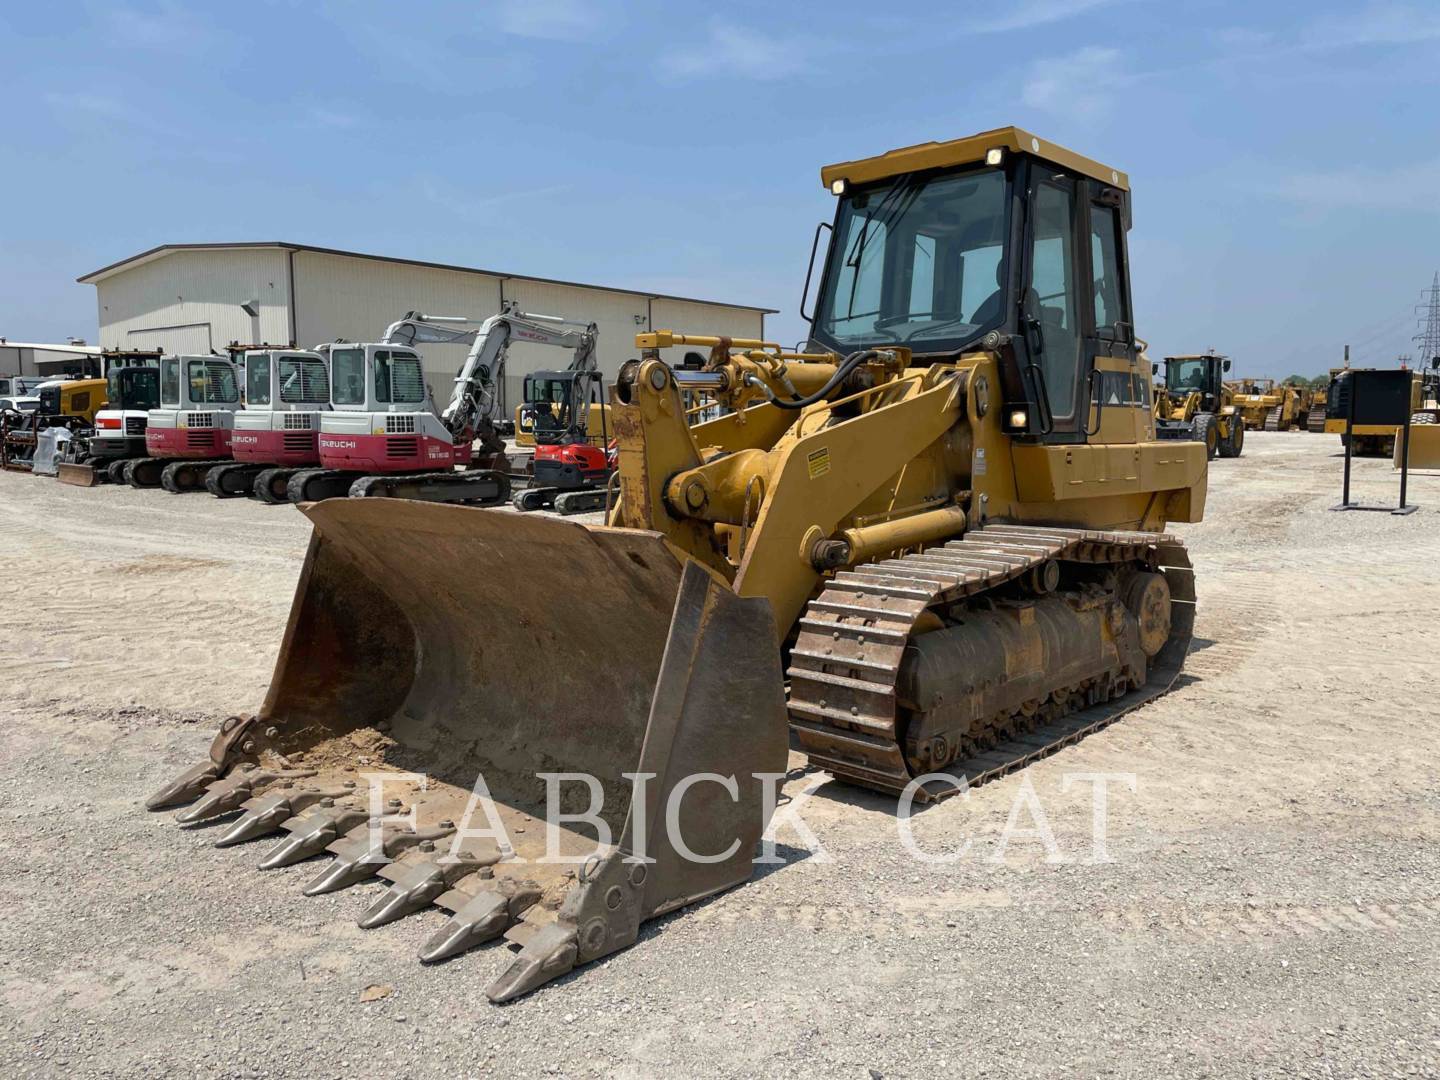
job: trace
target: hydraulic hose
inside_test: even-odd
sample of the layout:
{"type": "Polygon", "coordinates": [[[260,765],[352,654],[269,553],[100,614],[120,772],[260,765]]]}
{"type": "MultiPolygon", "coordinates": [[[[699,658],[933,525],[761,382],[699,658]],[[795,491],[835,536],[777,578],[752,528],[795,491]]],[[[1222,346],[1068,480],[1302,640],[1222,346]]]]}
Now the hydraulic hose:
{"type": "Polygon", "coordinates": [[[799,410],[823,400],[838,386],[842,384],[861,364],[879,355],[875,349],[857,351],[845,357],[829,380],[821,387],[807,396],[786,400],[777,397],[766,383],[754,376],[747,377],[747,382],[763,391],[770,403],[780,408],[790,410],[799,410]]]}

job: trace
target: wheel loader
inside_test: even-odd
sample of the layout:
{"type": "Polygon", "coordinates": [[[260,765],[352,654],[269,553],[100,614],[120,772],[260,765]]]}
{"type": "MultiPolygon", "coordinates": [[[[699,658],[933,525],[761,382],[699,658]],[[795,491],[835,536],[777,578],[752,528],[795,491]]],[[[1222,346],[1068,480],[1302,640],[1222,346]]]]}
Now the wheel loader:
{"type": "MultiPolygon", "coordinates": [[[[1164,358],[1164,383],[1156,388],[1153,401],[1153,414],[1157,435],[1163,439],[1192,439],[1204,443],[1207,459],[1239,456],[1243,450],[1245,423],[1236,402],[1234,388],[1223,380],[1223,374],[1230,369],[1230,360],[1213,352],[1164,358]]],[[[1152,373],[1159,374],[1159,365],[1152,365],[1152,373]]]]}
{"type": "Polygon", "coordinates": [[[382,498],[330,500],[301,507],[315,525],[270,689],[257,714],[226,720],[206,757],[153,794],[150,808],[183,806],[181,823],[225,822],[215,842],[226,846],[279,835],[262,868],[329,856],[305,891],[378,883],[359,924],[374,928],[434,905],[451,915],[420,947],[420,960],[435,963],[497,938],[518,950],[486,993],[502,1003],[635,942],[644,922],[746,881],[787,767],[789,739],[836,780],[927,803],[1056,751],[1168,690],[1179,673],[1192,632],[1195,595],[1187,552],[1166,524],[1201,520],[1208,462],[1201,442],[1156,440],[1133,325],[1126,241],[1131,202],[1126,175],[1013,127],[824,167],[820,176],[837,203],[806,347],[792,353],[771,342],[660,330],[642,334],[610,393],[619,487],[606,524],[382,498]],[[704,351],[700,366],[668,367],[659,350],[684,345],[704,351]]]}

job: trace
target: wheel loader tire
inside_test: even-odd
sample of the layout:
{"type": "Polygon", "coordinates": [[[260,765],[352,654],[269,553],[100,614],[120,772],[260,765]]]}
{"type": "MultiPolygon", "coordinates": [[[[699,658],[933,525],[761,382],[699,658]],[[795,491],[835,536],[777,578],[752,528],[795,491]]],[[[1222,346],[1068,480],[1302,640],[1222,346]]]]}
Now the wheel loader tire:
{"type": "Polygon", "coordinates": [[[304,891],[313,895],[376,879],[391,887],[359,919],[367,929],[434,905],[454,914],[420,949],[420,960],[434,962],[500,937],[523,948],[485,993],[504,1002],[636,941],[643,922],[746,881],[788,753],[784,675],[770,601],[740,596],[697,562],[681,565],[661,533],[580,525],[558,518],[421,502],[356,497],[302,506],[315,526],[269,690],[258,715],[226,721],[206,757],[147,800],[151,810],[192,803],[177,820],[197,823],[239,810],[247,812],[220,837],[225,844],[275,831],[284,837],[261,864],[280,867],[324,852],[336,856],[304,891]],[[551,823],[561,861],[543,859],[552,833],[544,821],[552,785],[567,771],[595,781],[558,786],[563,812],[581,815],[551,823]],[[565,597],[564,619],[536,619],[534,596],[565,597]],[[497,819],[517,859],[503,859],[490,822],[497,819]],[[477,811],[482,779],[490,808],[477,811]]]}
{"type": "MultiPolygon", "coordinates": [[[[1214,414],[1206,413],[1197,413],[1192,422],[1192,433],[1195,440],[1200,441],[1205,445],[1207,460],[1213,460],[1217,455],[1219,443],[1219,435],[1217,422],[1214,414]]],[[[1241,422],[1238,416],[1233,420],[1237,424],[1241,422]]]]}
{"type": "Polygon", "coordinates": [[[1231,421],[1227,433],[1220,437],[1218,444],[1218,455],[1223,458],[1233,458],[1239,456],[1243,448],[1244,435],[1245,429],[1243,424],[1231,421]]]}

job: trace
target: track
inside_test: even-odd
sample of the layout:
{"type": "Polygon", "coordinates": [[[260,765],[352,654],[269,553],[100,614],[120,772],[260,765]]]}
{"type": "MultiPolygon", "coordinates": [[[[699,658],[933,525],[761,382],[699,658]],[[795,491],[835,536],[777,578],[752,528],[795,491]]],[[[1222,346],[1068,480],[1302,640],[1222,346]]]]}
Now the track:
{"type": "Polygon", "coordinates": [[[1262,425],[1264,431],[1276,432],[1280,430],[1283,411],[1283,405],[1277,405],[1268,411],[1262,425]]]}
{"type": "MultiPolygon", "coordinates": [[[[904,706],[899,689],[902,665],[923,618],[933,620],[935,610],[960,602],[970,609],[999,586],[1040,570],[1051,561],[1092,564],[1148,563],[1162,570],[1171,589],[1171,635],[1149,665],[1145,682],[1136,688],[1094,680],[1092,685],[1060,688],[1038,709],[1005,717],[994,726],[990,749],[966,754],[944,767],[946,773],[972,786],[1003,776],[1073,743],[1169,690],[1182,668],[1194,625],[1195,593],[1189,559],[1182,544],[1171,535],[1136,532],[1111,532],[994,524],[937,548],[840,573],[807,608],[791,658],[789,706],[791,729],[811,763],[854,783],[892,793],[901,793],[914,778],[903,747],[904,706]]],[[[918,798],[939,798],[959,789],[955,783],[936,779],[921,787],[918,798]]]]}

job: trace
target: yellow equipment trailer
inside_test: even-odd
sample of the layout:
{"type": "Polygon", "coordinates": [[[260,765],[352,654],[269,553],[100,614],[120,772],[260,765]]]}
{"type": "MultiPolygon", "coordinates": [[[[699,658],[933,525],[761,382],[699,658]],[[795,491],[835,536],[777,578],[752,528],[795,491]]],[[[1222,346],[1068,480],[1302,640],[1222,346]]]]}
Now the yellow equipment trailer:
{"type": "Polygon", "coordinates": [[[319,893],[378,876],[392,886],[359,917],[370,928],[433,904],[453,914],[420,950],[430,962],[502,936],[520,951],[487,994],[502,1002],[636,941],[642,922],[748,879],[793,736],[815,764],[848,782],[925,801],[1026,765],[1168,690],[1190,643],[1195,595],[1188,557],[1166,523],[1200,520],[1207,491],[1203,444],[1155,440],[1133,326],[1126,241],[1131,199],[1125,174],[1012,127],[830,166],[820,176],[838,202],[807,348],[670,331],[642,334],[610,397],[620,488],[607,525],[379,498],[331,500],[301,508],[316,526],[269,692],[257,716],[227,721],[205,760],[154,794],[152,808],[188,804],[182,822],[244,810],[218,842],[286,833],[262,866],[324,853],[335,856],[308,888],[319,893]],[[552,846],[574,863],[541,861],[551,780],[569,772],[590,776],[549,800],[552,846]],[[671,369],[658,352],[675,344],[706,351],[701,368],[671,369]],[[709,397],[723,414],[692,426],[686,398],[709,397]],[[472,813],[481,778],[495,818],[472,813]],[[389,787],[356,789],[366,771],[389,787]]]}

